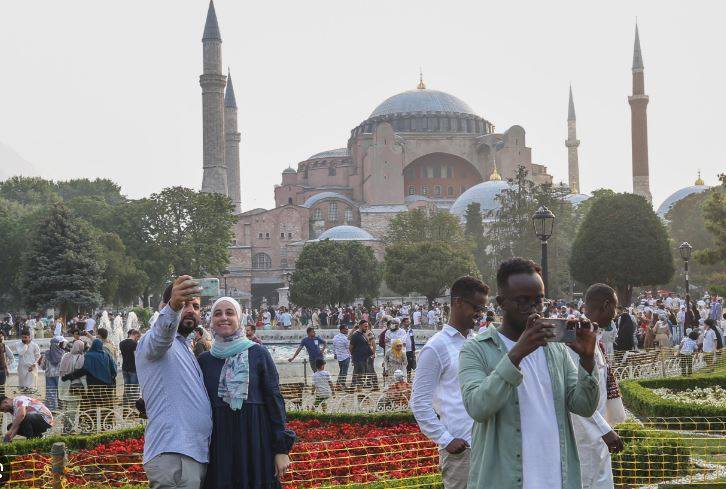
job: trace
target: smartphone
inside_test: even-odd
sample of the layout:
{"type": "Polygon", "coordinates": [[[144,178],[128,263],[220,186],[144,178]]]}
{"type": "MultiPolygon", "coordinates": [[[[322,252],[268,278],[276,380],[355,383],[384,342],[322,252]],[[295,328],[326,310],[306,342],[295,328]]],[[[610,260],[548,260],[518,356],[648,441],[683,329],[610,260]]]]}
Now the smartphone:
{"type": "Polygon", "coordinates": [[[545,318],[538,321],[547,325],[552,326],[555,336],[546,340],[552,342],[563,342],[565,343],[574,342],[576,338],[576,332],[575,330],[579,323],[575,321],[569,321],[563,318],[545,318]]]}
{"type": "Polygon", "coordinates": [[[193,280],[199,284],[198,286],[202,289],[199,293],[195,294],[196,296],[205,297],[218,297],[220,292],[219,279],[215,278],[202,278],[196,279],[196,278],[191,280],[193,280]]]}

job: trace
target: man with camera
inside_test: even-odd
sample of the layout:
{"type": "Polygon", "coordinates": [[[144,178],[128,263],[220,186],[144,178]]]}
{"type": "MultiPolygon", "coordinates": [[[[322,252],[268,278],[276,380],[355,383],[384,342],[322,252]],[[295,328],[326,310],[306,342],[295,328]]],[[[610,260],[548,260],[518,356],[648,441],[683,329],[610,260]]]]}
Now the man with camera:
{"type": "Polygon", "coordinates": [[[496,299],[503,312],[500,329],[490,328],[463,344],[459,362],[459,377],[464,407],[474,421],[468,489],[501,488],[581,489],[581,479],[577,447],[568,417],[570,412],[587,417],[591,416],[597,407],[599,394],[598,375],[594,360],[596,337],[585,320],[569,335],[557,335],[551,321],[543,321],[538,313],[542,311],[545,291],[540,267],[529,259],[513,258],[502,263],[497,272],[498,295],[496,299]],[[579,367],[573,362],[562,339],[580,356],[579,367]]]}

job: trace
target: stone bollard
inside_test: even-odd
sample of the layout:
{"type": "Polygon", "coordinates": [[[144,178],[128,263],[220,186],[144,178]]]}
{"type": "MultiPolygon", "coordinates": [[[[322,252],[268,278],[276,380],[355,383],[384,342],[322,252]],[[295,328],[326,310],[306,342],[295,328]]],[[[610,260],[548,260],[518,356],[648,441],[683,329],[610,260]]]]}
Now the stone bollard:
{"type": "Polygon", "coordinates": [[[61,442],[53,443],[51,450],[52,472],[52,489],[60,489],[62,488],[65,469],[65,465],[67,461],[66,449],[65,448],[65,443],[61,442]]]}

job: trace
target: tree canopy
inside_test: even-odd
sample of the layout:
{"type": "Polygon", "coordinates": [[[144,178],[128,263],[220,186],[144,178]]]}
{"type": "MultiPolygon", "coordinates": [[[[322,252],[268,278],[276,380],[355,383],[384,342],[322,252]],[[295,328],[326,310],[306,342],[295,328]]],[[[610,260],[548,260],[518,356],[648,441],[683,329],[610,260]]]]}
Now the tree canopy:
{"type": "Polygon", "coordinates": [[[673,258],[665,225],[653,211],[650,205],[643,197],[627,193],[603,195],[594,199],[578,230],[572,249],[570,260],[570,267],[574,278],[586,285],[598,282],[607,283],[617,289],[621,302],[629,304],[633,286],[654,285],[668,283],[674,272],[673,258]]]}
{"type": "Polygon", "coordinates": [[[377,296],[381,278],[380,264],[376,260],[372,249],[356,241],[342,241],[325,240],[305,245],[296,263],[295,270],[290,281],[290,301],[304,307],[319,307],[323,305],[351,304],[356,298],[372,298],[377,296]]]}
{"type": "Polygon", "coordinates": [[[457,217],[446,211],[419,208],[397,214],[390,222],[385,238],[386,245],[402,242],[408,243],[425,242],[446,242],[457,245],[463,244],[464,240],[462,229],[457,217]]]}

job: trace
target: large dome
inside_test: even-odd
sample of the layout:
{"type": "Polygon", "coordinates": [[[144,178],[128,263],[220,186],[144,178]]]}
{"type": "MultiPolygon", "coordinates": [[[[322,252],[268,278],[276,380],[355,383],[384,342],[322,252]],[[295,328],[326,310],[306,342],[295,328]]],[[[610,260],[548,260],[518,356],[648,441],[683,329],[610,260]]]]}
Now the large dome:
{"type": "Polygon", "coordinates": [[[365,230],[355,226],[345,225],[341,225],[329,229],[320,234],[318,238],[319,242],[326,239],[344,241],[372,241],[376,239],[373,236],[365,230]]]}
{"type": "MultiPolygon", "coordinates": [[[[497,211],[501,206],[497,199],[498,195],[505,189],[509,188],[510,184],[506,181],[502,180],[490,180],[476,185],[470,188],[458,197],[451,207],[450,212],[463,220],[465,216],[467,208],[471,203],[478,203],[483,213],[497,211]]],[[[494,216],[486,217],[485,215],[485,219],[490,219],[494,216]]]]}
{"type": "Polygon", "coordinates": [[[441,91],[425,89],[416,89],[403,92],[393,96],[385,100],[371,113],[370,118],[387,115],[403,113],[441,112],[476,115],[472,108],[466,103],[457,97],[441,91]]]}
{"type": "Polygon", "coordinates": [[[656,212],[661,218],[664,218],[670,209],[679,201],[690,195],[703,192],[709,189],[709,186],[705,185],[695,185],[683,188],[678,190],[665,199],[661,205],[658,208],[656,212]]]}

